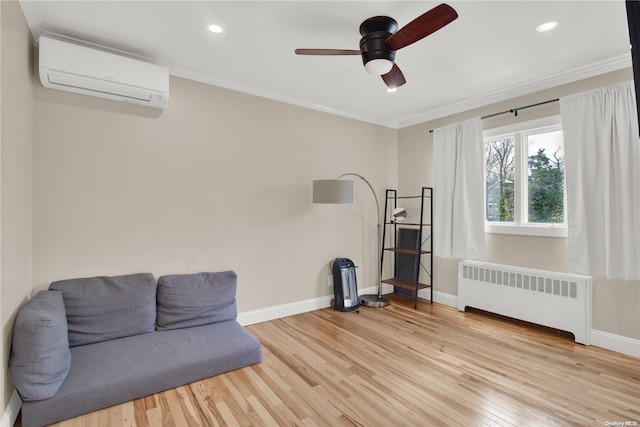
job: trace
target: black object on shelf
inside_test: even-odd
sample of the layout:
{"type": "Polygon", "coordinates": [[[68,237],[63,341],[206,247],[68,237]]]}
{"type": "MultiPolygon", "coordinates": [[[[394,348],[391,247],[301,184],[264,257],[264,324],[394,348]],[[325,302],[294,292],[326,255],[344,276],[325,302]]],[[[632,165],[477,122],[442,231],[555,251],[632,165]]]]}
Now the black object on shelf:
{"type": "MultiPolygon", "coordinates": [[[[418,255],[414,253],[395,252],[394,267],[394,277],[401,280],[409,282],[413,282],[416,276],[419,272],[419,262],[417,259],[418,255]]],[[[398,227],[397,232],[397,247],[400,248],[416,250],[419,246],[419,230],[416,228],[406,228],[398,227]]],[[[413,297],[413,291],[404,287],[394,286],[394,292],[401,295],[413,297]]]]}

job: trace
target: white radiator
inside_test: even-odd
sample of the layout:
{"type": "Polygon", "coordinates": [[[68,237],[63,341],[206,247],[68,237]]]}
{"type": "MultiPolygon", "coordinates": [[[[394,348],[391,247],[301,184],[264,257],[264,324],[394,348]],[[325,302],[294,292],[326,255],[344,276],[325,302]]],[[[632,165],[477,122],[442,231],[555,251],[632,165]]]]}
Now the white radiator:
{"type": "Polygon", "coordinates": [[[573,333],[576,342],[590,346],[591,328],[592,277],[585,276],[471,261],[461,260],[458,265],[458,309],[463,312],[467,306],[573,333]]]}

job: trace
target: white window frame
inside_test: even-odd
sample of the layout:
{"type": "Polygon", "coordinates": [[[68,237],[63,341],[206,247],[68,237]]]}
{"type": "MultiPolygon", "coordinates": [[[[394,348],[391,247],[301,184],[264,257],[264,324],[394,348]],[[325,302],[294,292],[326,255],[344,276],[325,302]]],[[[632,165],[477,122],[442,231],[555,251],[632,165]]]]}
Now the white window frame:
{"type": "MultiPolygon", "coordinates": [[[[541,133],[562,130],[561,115],[555,115],[543,118],[487,130],[483,131],[483,143],[501,139],[515,137],[514,150],[515,161],[514,174],[518,185],[514,184],[514,223],[500,222],[491,222],[486,220],[486,209],[484,213],[485,221],[485,233],[491,233],[551,237],[567,237],[567,218],[566,185],[565,181],[564,202],[564,224],[540,224],[523,222],[523,218],[528,218],[528,204],[523,195],[528,193],[528,181],[526,177],[528,170],[528,153],[522,153],[527,140],[527,135],[533,133],[541,133]]],[[[486,189],[483,195],[486,199],[486,189]]]]}

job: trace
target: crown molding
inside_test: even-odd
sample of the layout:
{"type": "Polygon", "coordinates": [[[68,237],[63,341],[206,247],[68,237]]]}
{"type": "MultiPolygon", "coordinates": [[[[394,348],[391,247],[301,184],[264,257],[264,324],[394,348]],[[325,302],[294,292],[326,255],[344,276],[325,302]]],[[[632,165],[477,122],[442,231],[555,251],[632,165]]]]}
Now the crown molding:
{"type": "Polygon", "coordinates": [[[413,117],[397,122],[398,129],[418,124],[492,104],[569,83],[603,74],[632,66],[630,55],[622,55],[608,60],[573,69],[522,84],[514,86],[489,94],[480,96],[458,103],[453,104],[429,111],[413,117]]]}
{"type": "Polygon", "coordinates": [[[280,94],[245,85],[241,85],[236,83],[224,80],[212,78],[203,74],[191,72],[186,70],[173,68],[169,70],[170,74],[175,76],[243,93],[309,109],[354,120],[382,126],[394,129],[397,129],[397,123],[392,121],[378,121],[366,116],[351,113],[334,108],[318,104],[310,103],[303,100],[292,97],[287,97],[280,94]]]}
{"type": "Polygon", "coordinates": [[[475,97],[465,101],[434,109],[424,113],[398,121],[379,121],[366,116],[350,113],[337,109],[322,105],[305,102],[299,99],[283,96],[279,94],[218,79],[214,79],[209,76],[180,69],[171,69],[170,74],[176,76],[227,89],[322,112],[350,119],[369,123],[394,129],[400,129],[422,123],[489,105],[565,84],[592,77],[632,66],[630,55],[624,55],[608,60],[566,71],[488,94],[475,97]]]}

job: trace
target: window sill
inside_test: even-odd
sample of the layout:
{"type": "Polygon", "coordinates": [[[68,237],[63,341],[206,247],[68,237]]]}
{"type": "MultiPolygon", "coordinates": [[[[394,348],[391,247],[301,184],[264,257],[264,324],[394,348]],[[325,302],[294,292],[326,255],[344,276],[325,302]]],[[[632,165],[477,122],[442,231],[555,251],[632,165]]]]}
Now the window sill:
{"type": "Polygon", "coordinates": [[[531,236],[546,237],[554,237],[567,238],[567,227],[559,225],[555,226],[543,225],[528,225],[524,226],[520,225],[506,224],[485,223],[485,233],[531,236]]]}

